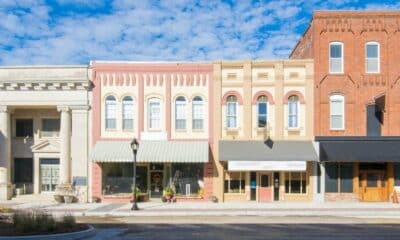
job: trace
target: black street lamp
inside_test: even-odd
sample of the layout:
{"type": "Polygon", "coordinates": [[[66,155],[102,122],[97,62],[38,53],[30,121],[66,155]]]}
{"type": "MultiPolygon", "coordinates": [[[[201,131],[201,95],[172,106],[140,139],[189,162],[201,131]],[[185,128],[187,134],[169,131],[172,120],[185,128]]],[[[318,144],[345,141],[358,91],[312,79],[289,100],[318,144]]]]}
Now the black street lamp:
{"type": "Polygon", "coordinates": [[[131,147],[133,152],[134,157],[133,168],[133,204],[131,210],[139,210],[138,205],[137,207],[136,189],[136,157],[139,145],[139,144],[136,138],[134,138],[131,143],[131,147]]]}

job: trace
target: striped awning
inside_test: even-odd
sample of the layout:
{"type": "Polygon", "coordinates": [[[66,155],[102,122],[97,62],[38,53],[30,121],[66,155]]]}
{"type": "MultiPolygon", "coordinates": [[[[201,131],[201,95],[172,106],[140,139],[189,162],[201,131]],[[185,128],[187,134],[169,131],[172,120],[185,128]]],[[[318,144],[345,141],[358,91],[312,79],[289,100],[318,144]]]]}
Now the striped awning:
{"type": "MultiPolygon", "coordinates": [[[[209,147],[207,141],[140,141],[137,158],[137,162],[168,163],[168,162],[185,163],[204,163],[209,161],[209,147]]],[[[133,154],[129,141],[98,141],[91,153],[91,160],[95,162],[133,162],[133,154]]]]}

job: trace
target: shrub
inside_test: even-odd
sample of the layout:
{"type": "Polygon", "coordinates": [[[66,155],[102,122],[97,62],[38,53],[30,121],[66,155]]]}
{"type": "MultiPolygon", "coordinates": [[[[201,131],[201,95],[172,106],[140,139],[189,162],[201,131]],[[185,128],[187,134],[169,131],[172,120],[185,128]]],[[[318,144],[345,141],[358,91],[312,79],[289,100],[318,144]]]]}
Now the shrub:
{"type": "Polygon", "coordinates": [[[64,215],[62,219],[62,223],[65,228],[71,228],[75,226],[76,224],[76,220],[74,216],[70,215],[64,215]]]}

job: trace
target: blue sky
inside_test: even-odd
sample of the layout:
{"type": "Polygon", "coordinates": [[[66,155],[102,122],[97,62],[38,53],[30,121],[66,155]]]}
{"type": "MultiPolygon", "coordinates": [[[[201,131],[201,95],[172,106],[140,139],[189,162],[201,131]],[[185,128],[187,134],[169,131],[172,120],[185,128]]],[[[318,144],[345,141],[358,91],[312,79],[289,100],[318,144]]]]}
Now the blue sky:
{"type": "Polygon", "coordinates": [[[86,64],[91,60],[167,61],[205,61],[221,59],[257,59],[286,58],[307,26],[313,10],[336,10],[340,9],[375,10],[385,9],[400,10],[400,0],[381,0],[377,1],[359,0],[319,0],[263,1],[230,0],[224,1],[206,0],[202,1],[170,0],[161,1],[127,0],[102,1],[98,0],[0,0],[0,65],[51,64],[86,64]]]}

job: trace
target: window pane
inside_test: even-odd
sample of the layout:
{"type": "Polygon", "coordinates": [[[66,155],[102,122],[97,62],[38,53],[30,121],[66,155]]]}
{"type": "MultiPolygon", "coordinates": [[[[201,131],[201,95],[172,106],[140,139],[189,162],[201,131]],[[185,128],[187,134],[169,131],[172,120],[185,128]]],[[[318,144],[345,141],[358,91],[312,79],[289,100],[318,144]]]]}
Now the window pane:
{"type": "Polygon", "coordinates": [[[265,103],[258,103],[258,114],[267,114],[267,104],[265,103]]]}
{"type": "Polygon", "coordinates": [[[133,129],[133,120],[131,119],[124,119],[123,122],[123,129],[133,129]]]}
{"type": "Polygon", "coordinates": [[[267,121],[267,116],[265,115],[259,115],[258,118],[258,127],[259,127],[261,128],[266,126],[267,124],[266,125],[267,121]]]}
{"type": "Polygon", "coordinates": [[[45,137],[50,137],[54,136],[54,137],[59,135],[60,127],[60,119],[42,119],[42,133],[41,135],[45,137]]]}
{"type": "Polygon", "coordinates": [[[394,174],[395,186],[400,186],[400,163],[394,163],[394,174]]]}
{"type": "Polygon", "coordinates": [[[337,73],[343,72],[342,65],[342,59],[340,58],[331,58],[330,61],[330,72],[339,72],[337,73]]]}
{"type": "Polygon", "coordinates": [[[343,124],[343,117],[341,116],[337,116],[331,115],[331,117],[330,124],[331,124],[330,128],[333,129],[342,129],[344,127],[343,124]]]}
{"type": "Polygon", "coordinates": [[[367,50],[366,48],[367,54],[366,53],[367,57],[368,58],[378,58],[378,45],[376,44],[367,44],[367,50]]]}
{"type": "Polygon", "coordinates": [[[115,129],[116,127],[116,102],[114,97],[112,96],[108,96],[110,97],[107,97],[105,105],[106,128],[111,129],[115,129]]]}
{"type": "Polygon", "coordinates": [[[153,129],[157,129],[160,128],[160,103],[158,102],[150,102],[149,106],[150,118],[149,128],[153,129]]]}
{"type": "MultiPolygon", "coordinates": [[[[102,191],[104,195],[121,194],[121,193],[132,194],[133,169],[133,163],[104,163],[102,166],[102,173],[103,177],[102,186],[102,191]]],[[[147,166],[137,166],[136,171],[137,175],[136,180],[137,187],[139,188],[142,193],[146,193],[148,188],[147,181],[147,166]]]]}
{"type": "Polygon", "coordinates": [[[350,193],[354,192],[353,191],[353,164],[351,163],[342,164],[340,166],[341,189],[341,192],[350,193]]]}
{"type": "Polygon", "coordinates": [[[331,100],[331,115],[342,115],[343,113],[343,102],[339,100],[331,100]]]}
{"type": "Polygon", "coordinates": [[[193,123],[193,129],[199,130],[203,129],[203,120],[201,119],[194,119],[192,125],[193,123]]]}
{"type": "Polygon", "coordinates": [[[366,59],[366,69],[367,67],[366,71],[369,72],[378,72],[379,68],[378,70],[378,59],[366,59]]]}
{"type": "Polygon", "coordinates": [[[33,135],[33,120],[31,119],[16,119],[16,137],[32,137],[33,135]]]}
{"type": "Polygon", "coordinates": [[[182,163],[175,163],[177,164],[172,164],[171,169],[171,173],[172,173],[170,181],[173,188],[175,188],[175,194],[180,195],[197,196],[200,190],[203,186],[203,172],[204,164],[198,164],[192,163],[188,164],[182,163]]]}
{"type": "Polygon", "coordinates": [[[338,164],[336,163],[326,163],[325,168],[326,172],[325,183],[325,191],[329,193],[330,192],[334,193],[337,192],[338,192],[338,164]]]}
{"type": "Polygon", "coordinates": [[[341,48],[342,48],[341,44],[331,44],[330,47],[330,57],[333,58],[341,58],[342,56],[342,52],[341,48]]]}
{"type": "Polygon", "coordinates": [[[378,174],[374,173],[367,173],[367,187],[377,187],[378,185],[378,181],[379,177],[378,174]]]}

